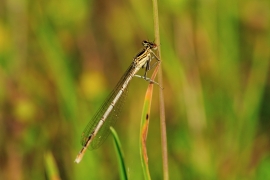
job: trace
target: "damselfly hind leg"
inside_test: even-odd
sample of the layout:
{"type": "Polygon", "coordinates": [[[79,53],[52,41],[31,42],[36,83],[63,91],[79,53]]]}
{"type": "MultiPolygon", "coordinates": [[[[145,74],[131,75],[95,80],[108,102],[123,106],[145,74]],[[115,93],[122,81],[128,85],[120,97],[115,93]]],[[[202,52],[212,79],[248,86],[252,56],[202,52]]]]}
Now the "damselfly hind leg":
{"type": "Polygon", "coordinates": [[[154,81],[151,79],[150,78],[139,75],[134,75],[134,77],[138,77],[143,79],[151,83],[153,83],[157,85],[162,89],[165,89],[158,84],[160,83],[158,83],[155,81],[154,81]]]}

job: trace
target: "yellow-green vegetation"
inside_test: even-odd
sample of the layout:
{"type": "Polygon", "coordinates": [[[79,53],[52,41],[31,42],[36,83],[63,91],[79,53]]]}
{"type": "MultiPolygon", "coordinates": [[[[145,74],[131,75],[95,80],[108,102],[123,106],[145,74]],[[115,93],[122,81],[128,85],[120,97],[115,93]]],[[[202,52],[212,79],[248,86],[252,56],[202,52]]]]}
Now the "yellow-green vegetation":
{"type": "MultiPolygon", "coordinates": [[[[1,0],[0,6],[0,179],[119,179],[120,175],[112,137],[108,138],[100,148],[94,151],[88,151],[80,164],[75,164],[74,159],[81,148],[80,137],[85,126],[116,84],[131,62],[133,58],[142,48],[141,43],[144,39],[154,41],[154,30],[152,1],[135,0],[123,1],[59,0],[55,1],[13,0],[1,0]]],[[[253,179],[260,180],[270,179],[270,64],[270,0],[212,0],[204,1],[164,0],[158,2],[163,78],[167,129],[169,172],[170,179],[191,180],[195,179],[210,180],[214,179],[225,180],[253,179]]],[[[125,159],[128,179],[144,179],[139,153],[140,123],[144,99],[148,83],[140,78],[134,78],[129,86],[129,92],[118,120],[114,127],[118,133],[125,159]]],[[[153,180],[163,178],[159,114],[158,86],[154,87],[147,141],[147,150],[149,171],[153,180]]]]}

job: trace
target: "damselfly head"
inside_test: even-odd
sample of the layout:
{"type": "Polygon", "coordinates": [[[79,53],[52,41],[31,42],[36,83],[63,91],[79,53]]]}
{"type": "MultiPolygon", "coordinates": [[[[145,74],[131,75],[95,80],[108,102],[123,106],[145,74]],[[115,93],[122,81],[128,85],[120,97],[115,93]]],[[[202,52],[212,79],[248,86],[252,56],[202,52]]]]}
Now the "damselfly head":
{"type": "Polygon", "coordinates": [[[142,43],[143,46],[146,47],[150,47],[152,49],[156,50],[157,49],[157,45],[153,42],[151,42],[144,40],[142,43]]]}

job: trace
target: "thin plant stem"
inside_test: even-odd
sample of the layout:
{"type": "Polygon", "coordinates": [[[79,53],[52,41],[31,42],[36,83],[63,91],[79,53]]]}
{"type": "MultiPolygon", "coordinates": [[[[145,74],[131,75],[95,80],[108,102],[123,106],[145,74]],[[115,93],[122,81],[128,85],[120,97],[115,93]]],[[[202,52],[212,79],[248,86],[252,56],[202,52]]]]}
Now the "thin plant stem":
{"type": "MultiPolygon", "coordinates": [[[[165,115],[164,98],[163,89],[159,88],[160,110],[160,118],[161,138],[162,155],[163,167],[163,178],[164,180],[168,180],[169,179],[168,166],[168,158],[167,143],[166,122],[165,115]]],[[[153,6],[154,27],[155,37],[155,41],[158,46],[157,53],[158,58],[161,59],[160,44],[159,24],[158,9],[158,5],[157,0],[152,0],[153,6]]],[[[158,73],[158,82],[161,87],[163,87],[163,82],[162,69],[160,66],[158,73]]]]}

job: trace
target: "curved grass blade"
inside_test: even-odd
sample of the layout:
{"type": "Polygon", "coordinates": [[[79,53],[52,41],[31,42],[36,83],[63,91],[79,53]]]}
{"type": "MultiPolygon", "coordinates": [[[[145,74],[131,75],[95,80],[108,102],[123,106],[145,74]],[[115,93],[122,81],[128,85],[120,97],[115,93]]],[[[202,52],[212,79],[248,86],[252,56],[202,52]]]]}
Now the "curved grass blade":
{"type": "MultiPolygon", "coordinates": [[[[148,164],[148,160],[146,143],[148,131],[150,116],[150,112],[151,104],[153,89],[153,83],[149,83],[147,91],[146,91],[142,114],[140,130],[140,146],[139,144],[140,150],[141,160],[144,176],[145,179],[149,180],[151,179],[148,164]]],[[[159,62],[155,69],[155,70],[152,75],[151,79],[154,80],[159,68],[160,62],[159,62]]]]}
{"type": "Polygon", "coordinates": [[[122,150],[120,141],[118,136],[117,133],[113,127],[110,127],[111,132],[113,136],[114,142],[114,146],[115,148],[118,161],[119,169],[121,180],[126,180],[128,179],[127,174],[126,168],[124,160],[124,155],[122,150]]]}

